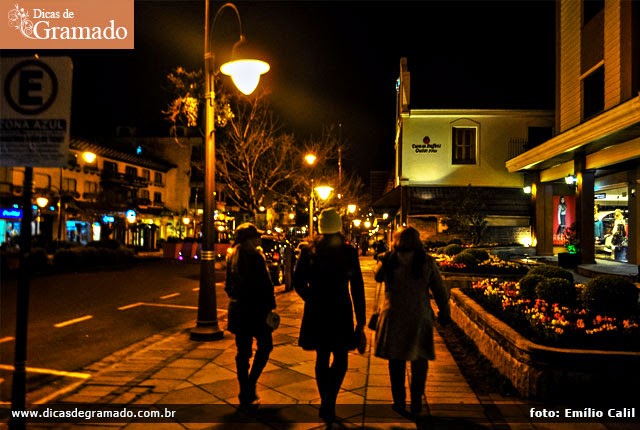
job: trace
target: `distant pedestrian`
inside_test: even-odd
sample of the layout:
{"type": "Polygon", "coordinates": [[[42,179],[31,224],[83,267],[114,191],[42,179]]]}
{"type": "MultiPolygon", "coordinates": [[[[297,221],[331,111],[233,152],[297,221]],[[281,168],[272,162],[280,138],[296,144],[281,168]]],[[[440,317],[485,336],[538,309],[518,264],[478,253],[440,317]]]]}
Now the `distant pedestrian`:
{"type": "Polygon", "coordinates": [[[365,311],[364,285],[357,250],[347,243],[342,233],[342,219],[335,209],[324,209],[319,218],[319,233],[309,247],[302,248],[300,257],[294,271],[293,284],[296,291],[305,302],[300,332],[299,344],[304,350],[316,350],[315,376],[321,400],[320,417],[327,422],[332,422],[335,418],[335,406],[337,397],[348,367],[348,351],[356,348],[356,340],[364,337],[365,311]],[[356,321],[356,326],[354,331],[354,312],[356,321]]]}
{"type": "Polygon", "coordinates": [[[269,274],[264,255],[259,248],[262,236],[254,224],[244,223],[237,227],[233,247],[227,258],[225,290],[229,297],[228,330],[234,334],[237,349],[236,362],[237,376],[239,383],[239,400],[241,405],[248,406],[257,402],[256,385],[273,349],[272,330],[266,323],[267,316],[276,306],[273,283],[269,274]],[[257,343],[257,348],[253,362],[250,367],[254,337],[257,343]]]}
{"type": "Polygon", "coordinates": [[[437,264],[425,251],[420,240],[419,232],[415,228],[407,227],[395,233],[392,249],[378,263],[375,270],[375,281],[385,283],[385,299],[382,306],[375,336],[375,356],[387,359],[393,400],[393,410],[407,416],[406,405],[405,375],[407,361],[411,362],[411,377],[410,386],[411,404],[410,413],[415,419],[422,413],[422,397],[424,393],[428,368],[428,360],[435,360],[435,351],[433,334],[434,312],[430,303],[430,291],[435,299],[439,310],[438,321],[444,324],[450,322],[449,290],[443,283],[437,264]]]}

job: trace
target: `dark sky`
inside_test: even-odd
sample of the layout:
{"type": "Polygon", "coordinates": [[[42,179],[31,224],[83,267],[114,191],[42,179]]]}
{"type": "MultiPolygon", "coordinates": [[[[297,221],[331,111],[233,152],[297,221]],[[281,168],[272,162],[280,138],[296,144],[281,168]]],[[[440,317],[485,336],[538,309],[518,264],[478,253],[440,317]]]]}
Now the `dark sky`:
{"type": "MultiPolygon", "coordinates": [[[[554,2],[545,0],[531,1],[464,2],[455,1],[427,1],[236,1],[247,40],[261,49],[271,64],[271,70],[261,82],[271,90],[271,101],[282,123],[300,139],[320,134],[324,125],[341,124],[342,135],[353,148],[343,161],[344,170],[354,169],[368,182],[369,170],[388,170],[392,167],[395,103],[395,81],[398,76],[400,58],[406,55],[411,76],[411,108],[553,108],[554,80],[554,2]]],[[[162,119],[161,111],[169,101],[163,89],[166,74],[177,66],[193,69],[203,67],[204,1],[144,0],[135,2],[135,51],[67,51],[74,61],[74,83],[72,109],[72,136],[112,135],[117,125],[134,125],[145,135],[165,135],[169,126],[162,119]]],[[[216,54],[229,48],[238,31],[235,16],[227,9],[216,23],[213,41],[216,54]]],[[[213,14],[224,2],[212,1],[213,14]]]]}

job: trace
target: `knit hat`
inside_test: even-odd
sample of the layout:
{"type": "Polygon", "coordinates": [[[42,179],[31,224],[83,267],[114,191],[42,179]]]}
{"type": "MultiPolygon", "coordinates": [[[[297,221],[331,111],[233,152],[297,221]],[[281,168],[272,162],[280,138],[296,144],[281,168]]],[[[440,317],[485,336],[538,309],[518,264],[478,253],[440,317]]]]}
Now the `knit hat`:
{"type": "Polygon", "coordinates": [[[253,238],[260,237],[263,232],[257,229],[255,225],[247,222],[240,225],[236,228],[235,234],[235,238],[234,243],[237,244],[241,243],[245,241],[253,238]]]}
{"type": "Polygon", "coordinates": [[[322,211],[319,217],[319,223],[318,227],[319,233],[324,234],[331,234],[338,233],[342,232],[342,221],[341,217],[337,211],[333,208],[329,208],[322,211]]]}

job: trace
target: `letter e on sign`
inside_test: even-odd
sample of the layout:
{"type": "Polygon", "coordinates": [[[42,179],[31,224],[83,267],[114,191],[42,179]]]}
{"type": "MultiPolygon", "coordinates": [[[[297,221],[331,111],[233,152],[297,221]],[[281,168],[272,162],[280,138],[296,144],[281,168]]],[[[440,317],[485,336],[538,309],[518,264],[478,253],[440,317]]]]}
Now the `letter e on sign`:
{"type": "Polygon", "coordinates": [[[40,58],[0,58],[0,70],[3,92],[0,120],[0,166],[62,167],[67,164],[68,157],[72,79],[72,60],[68,57],[44,57],[40,58]]]}

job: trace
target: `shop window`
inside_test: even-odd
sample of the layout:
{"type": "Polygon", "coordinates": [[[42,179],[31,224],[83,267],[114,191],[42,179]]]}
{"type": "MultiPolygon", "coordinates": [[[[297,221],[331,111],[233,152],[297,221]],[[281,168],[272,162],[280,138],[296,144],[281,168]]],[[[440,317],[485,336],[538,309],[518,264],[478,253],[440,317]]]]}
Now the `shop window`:
{"type": "Polygon", "coordinates": [[[604,67],[600,67],[583,79],[583,119],[586,120],[599,113],[604,110],[604,67]]]}
{"type": "Polygon", "coordinates": [[[452,127],[452,164],[476,164],[476,147],[477,143],[476,141],[477,129],[474,127],[452,127]]]}

